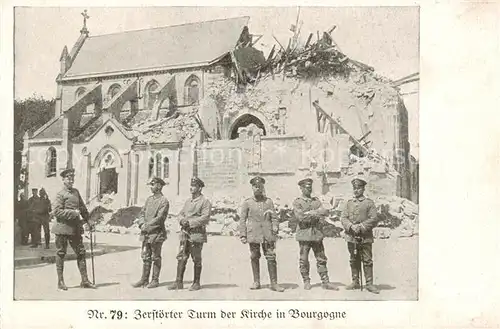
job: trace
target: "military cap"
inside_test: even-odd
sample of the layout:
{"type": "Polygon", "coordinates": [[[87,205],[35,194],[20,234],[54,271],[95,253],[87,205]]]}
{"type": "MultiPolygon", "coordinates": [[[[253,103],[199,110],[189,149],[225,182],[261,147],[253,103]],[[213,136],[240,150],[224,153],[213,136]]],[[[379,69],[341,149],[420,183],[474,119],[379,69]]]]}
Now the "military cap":
{"type": "Polygon", "coordinates": [[[205,184],[204,183],[200,178],[196,177],[192,177],[191,181],[191,185],[195,185],[196,186],[203,187],[201,188],[205,187],[205,184]]]}
{"type": "Polygon", "coordinates": [[[60,176],[64,178],[69,175],[74,175],[75,171],[75,169],[71,168],[70,168],[63,170],[60,174],[60,176]]]}
{"type": "Polygon", "coordinates": [[[302,179],[298,181],[298,185],[301,186],[307,184],[311,184],[313,183],[313,179],[309,178],[306,178],[302,179]]]}
{"type": "Polygon", "coordinates": [[[250,181],[250,183],[252,186],[258,184],[265,184],[265,180],[264,178],[260,176],[255,176],[257,177],[253,177],[250,181]]]}
{"type": "Polygon", "coordinates": [[[165,181],[158,177],[155,177],[151,179],[148,185],[153,185],[158,183],[162,186],[166,185],[165,181]]]}
{"type": "Polygon", "coordinates": [[[38,188],[33,188],[30,190],[35,191],[35,190],[38,191],[38,188]]]}
{"type": "Polygon", "coordinates": [[[367,184],[366,180],[362,179],[364,178],[358,177],[356,177],[351,181],[352,185],[359,184],[363,186],[365,186],[367,184]]]}

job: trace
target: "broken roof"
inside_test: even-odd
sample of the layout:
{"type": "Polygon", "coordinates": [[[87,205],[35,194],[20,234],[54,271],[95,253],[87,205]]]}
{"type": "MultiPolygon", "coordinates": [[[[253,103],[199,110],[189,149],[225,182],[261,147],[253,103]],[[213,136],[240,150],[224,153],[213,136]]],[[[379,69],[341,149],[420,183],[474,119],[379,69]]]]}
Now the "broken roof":
{"type": "Polygon", "coordinates": [[[63,79],[71,79],[84,77],[153,70],[178,68],[192,66],[207,65],[234,49],[236,45],[244,27],[248,24],[249,16],[193,23],[95,36],[87,38],[73,62],[72,66],[65,74],[63,79]]]}

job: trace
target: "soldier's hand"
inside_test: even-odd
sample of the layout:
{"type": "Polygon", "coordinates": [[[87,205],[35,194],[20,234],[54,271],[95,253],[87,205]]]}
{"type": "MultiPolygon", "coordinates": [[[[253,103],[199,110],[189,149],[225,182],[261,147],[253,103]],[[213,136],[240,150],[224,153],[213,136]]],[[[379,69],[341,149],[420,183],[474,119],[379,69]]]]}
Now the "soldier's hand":
{"type": "Polygon", "coordinates": [[[243,236],[242,237],[241,235],[240,240],[243,244],[246,244],[247,242],[247,238],[243,236]]]}

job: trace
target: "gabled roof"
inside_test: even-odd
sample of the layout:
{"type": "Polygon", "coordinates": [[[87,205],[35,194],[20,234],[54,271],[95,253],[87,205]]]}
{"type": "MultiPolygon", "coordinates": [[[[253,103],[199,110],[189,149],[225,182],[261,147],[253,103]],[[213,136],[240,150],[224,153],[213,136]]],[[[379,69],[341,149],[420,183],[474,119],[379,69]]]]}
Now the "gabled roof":
{"type": "Polygon", "coordinates": [[[58,139],[63,137],[63,119],[60,115],[60,117],[55,117],[50,120],[36,131],[35,131],[31,137],[31,139],[51,139],[55,138],[58,139]]]}
{"type": "Polygon", "coordinates": [[[228,19],[216,20],[126,32],[88,37],[73,62],[72,66],[64,76],[62,80],[67,80],[85,77],[148,71],[159,69],[168,69],[207,65],[234,49],[238,41],[244,27],[248,25],[249,17],[238,17],[228,19]]]}

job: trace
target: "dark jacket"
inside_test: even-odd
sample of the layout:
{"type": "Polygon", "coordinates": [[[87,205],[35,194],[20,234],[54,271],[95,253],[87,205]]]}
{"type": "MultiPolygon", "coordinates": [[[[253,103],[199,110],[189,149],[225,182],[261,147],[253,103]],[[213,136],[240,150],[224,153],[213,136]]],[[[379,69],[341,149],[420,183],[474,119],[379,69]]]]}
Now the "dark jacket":
{"type": "Polygon", "coordinates": [[[56,196],[54,203],[54,214],[56,221],[52,229],[52,232],[57,235],[81,235],[83,232],[83,223],[89,219],[89,214],[84,202],[78,190],[74,188],[67,189],[65,186],[56,196]]]}
{"type": "Polygon", "coordinates": [[[258,201],[254,196],[245,200],[241,207],[240,214],[239,227],[240,237],[246,237],[248,243],[256,243],[273,242],[277,240],[276,236],[278,232],[279,226],[278,218],[275,212],[274,205],[271,199],[266,197],[258,201]],[[263,215],[267,212],[268,215],[263,215]]]}
{"type": "Polygon", "coordinates": [[[298,222],[296,234],[296,241],[321,241],[324,237],[322,230],[322,217],[326,215],[328,211],[322,207],[320,200],[316,197],[308,198],[302,196],[294,200],[293,207],[295,217],[298,222]],[[307,215],[306,212],[310,212],[307,215]]]}
{"type": "Polygon", "coordinates": [[[359,236],[361,239],[360,243],[373,243],[373,229],[377,224],[378,221],[377,216],[377,210],[374,201],[365,197],[358,199],[354,198],[349,200],[346,204],[341,216],[341,222],[345,230],[345,239],[349,242],[356,242],[355,236],[359,236]],[[359,234],[356,235],[352,230],[353,225],[360,225],[361,230],[359,234]]]}

